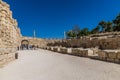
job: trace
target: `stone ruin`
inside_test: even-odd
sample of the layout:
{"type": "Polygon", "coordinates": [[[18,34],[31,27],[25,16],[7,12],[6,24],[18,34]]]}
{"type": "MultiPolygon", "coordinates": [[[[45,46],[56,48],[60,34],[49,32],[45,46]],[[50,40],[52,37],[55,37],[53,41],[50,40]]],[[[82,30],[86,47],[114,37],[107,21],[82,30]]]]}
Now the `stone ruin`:
{"type": "Polygon", "coordinates": [[[120,63],[120,49],[119,51],[120,47],[120,32],[111,32],[107,33],[103,33],[95,34],[88,36],[82,37],[79,39],[66,39],[53,42],[55,43],[50,43],[48,44],[48,48],[46,49],[51,50],[57,52],[65,53],[69,54],[68,50],[71,49],[71,53],[70,54],[77,56],[81,56],[88,57],[101,60],[107,61],[111,62],[120,63]],[[57,51],[58,48],[60,48],[60,51],[57,51]],[[49,49],[52,47],[54,49],[49,49]]]}
{"type": "Polygon", "coordinates": [[[82,37],[78,39],[65,39],[57,41],[55,41],[51,43],[48,44],[48,46],[58,46],[66,47],[70,48],[68,47],[77,48],[96,48],[96,47],[102,50],[104,50],[109,49],[107,50],[115,49],[113,50],[118,49],[120,49],[120,32],[111,32],[107,33],[99,33],[99,37],[98,34],[94,34],[94,35],[82,37]]]}
{"type": "Polygon", "coordinates": [[[18,45],[19,47],[20,39],[21,35],[20,30],[18,27],[18,24],[16,20],[14,19],[13,19],[12,15],[12,11],[10,10],[10,6],[6,3],[1,0],[0,1],[0,65],[2,65],[6,63],[15,59],[15,54],[17,50],[18,45]]]}
{"type": "Polygon", "coordinates": [[[48,40],[45,39],[42,39],[42,38],[36,38],[36,37],[34,38],[34,37],[25,37],[25,36],[23,36],[21,37],[21,46],[19,46],[21,50],[22,48],[27,48],[27,49],[30,49],[31,47],[33,47],[33,46],[37,48],[42,48],[42,47],[46,47],[47,46],[48,40]],[[27,43],[24,43],[24,42],[27,42],[27,43]],[[24,46],[24,45],[26,45],[24,46]],[[25,47],[25,46],[27,46],[25,47]]]}
{"type": "Polygon", "coordinates": [[[1,0],[0,1],[0,66],[5,64],[6,63],[11,61],[15,59],[15,58],[19,58],[16,55],[17,51],[21,49],[23,46],[24,44],[28,49],[30,46],[34,46],[39,48],[46,47],[48,43],[54,42],[56,40],[45,39],[33,37],[28,37],[22,36],[21,32],[20,31],[20,27],[19,29],[17,20],[15,20],[12,16],[12,11],[10,10],[10,6],[5,2],[1,0]],[[27,41],[27,43],[26,43],[22,41],[27,41]]]}
{"type": "Polygon", "coordinates": [[[39,38],[25,37],[21,35],[20,29],[17,22],[12,16],[12,11],[10,10],[10,6],[6,3],[1,0],[0,1],[0,66],[17,58],[16,55],[17,50],[22,48],[20,47],[23,45],[27,45],[27,47],[33,45],[39,47],[37,48],[42,48],[50,50],[57,52],[66,53],[64,54],[68,53],[73,55],[82,56],[88,56],[88,53],[92,51],[95,55],[97,53],[100,59],[104,59],[110,61],[114,61],[112,60],[120,62],[120,54],[118,51],[117,54],[112,54],[116,52],[115,51],[120,49],[120,32],[113,32],[103,33],[95,34],[88,36],[82,37],[79,39],[66,39],[62,40],[58,39],[45,39],[39,38]],[[104,51],[103,50],[116,50],[112,52],[113,53],[104,51]],[[22,41],[27,41],[27,43],[22,43],[22,41]],[[82,49],[75,49],[77,48],[84,48],[82,49]],[[92,50],[87,50],[87,48],[89,48],[92,50]],[[57,49],[56,47],[57,45],[57,49]],[[107,54],[107,58],[106,56],[107,54]],[[111,56],[112,55],[112,58],[111,56]],[[117,56],[114,56],[115,55],[117,56]]]}

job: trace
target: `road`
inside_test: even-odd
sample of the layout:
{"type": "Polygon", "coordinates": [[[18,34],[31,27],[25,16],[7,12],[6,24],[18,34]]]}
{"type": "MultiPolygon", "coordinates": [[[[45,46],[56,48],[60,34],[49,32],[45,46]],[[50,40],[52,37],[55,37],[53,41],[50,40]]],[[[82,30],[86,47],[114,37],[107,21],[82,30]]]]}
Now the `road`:
{"type": "Polygon", "coordinates": [[[19,51],[19,59],[12,62],[6,65],[2,68],[0,68],[0,80],[120,80],[120,65],[112,63],[110,63],[94,60],[87,58],[73,56],[64,54],[60,54],[58,53],[39,49],[41,50],[33,50],[35,51],[29,50],[30,51],[25,50],[23,51],[19,51]]]}

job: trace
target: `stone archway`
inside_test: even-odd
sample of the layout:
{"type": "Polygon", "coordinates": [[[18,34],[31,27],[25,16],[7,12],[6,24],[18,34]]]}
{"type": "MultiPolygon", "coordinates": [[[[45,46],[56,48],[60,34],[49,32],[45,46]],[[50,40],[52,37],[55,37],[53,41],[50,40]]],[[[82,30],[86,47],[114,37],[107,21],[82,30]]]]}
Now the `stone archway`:
{"type": "Polygon", "coordinates": [[[21,43],[21,49],[24,50],[28,50],[29,48],[29,41],[27,40],[22,40],[21,43]]]}

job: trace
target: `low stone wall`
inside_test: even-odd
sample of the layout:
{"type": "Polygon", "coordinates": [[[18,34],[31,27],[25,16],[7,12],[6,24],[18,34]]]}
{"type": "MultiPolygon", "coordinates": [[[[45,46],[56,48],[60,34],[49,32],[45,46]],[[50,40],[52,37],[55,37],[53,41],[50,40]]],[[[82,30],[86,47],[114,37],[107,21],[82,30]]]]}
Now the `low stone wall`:
{"type": "Polygon", "coordinates": [[[67,46],[75,48],[82,48],[80,47],[85,48],[93,48],[98,47],[98,48],[103,50],[110,49],[110,50],[115,49],[119,49],[120,47],[120,37],[115,37],[113,38],[108,38],[104,39],[103,37],[103,39],[95,38],[96,39],[93,38],[89,39],[87,38],[83,39],[85,38],[81,39],[76,39],[66,40],[66,45],[62,47],[69,47],[67,46]]]}
{"type": "Polygon", "coordinates": [[[11,61],[16,59],[16,49],[13,49],[9,48],[7,49],[0,49],[0,66],[2,66],[7,63],[11,61]]]}
{"type": "Polygon", "coordinates": [[[103,60],[107,60],[107,56],[108,57],[106,53],[107,52],[102,51],[98,51],[98,55],[99,59],[103,60]]]}
{"type": "Polygon", "coordinates": [[[51,47],[47,48],[47,50],[51,50],[52,51],[61,53],[66,54],[74,55],[75,56],[86,57],[94,59],[99,59],[100,60],[112,62],[116,63],[120,63],[120,51],[112,50],[99,50],[94,48],[93,50],[93,48],[89,49],[91,48],[86,49],[80,48],[72,48],[58,47],[51,47]]]}
{"type": "Polygon", "coordinates": [[[67,48],[60,48],[60,53],[67,54],[68,52],[67,48]]]}
{"type": "Polygon", "coordinates": [[[96,38],[98,37],[94,38],[93,37],[87,38],[73,39],[69,39],[63,40],[53,43],[54,46],[60,46],[70,48],[70,47],[73,48],[93,48],[97,47],[102,50],[107,50],[105,49],[114,50],[112,49],[116,50],[114,49],[120,49],[120,37],[116,36],[114,37],[100,38],[96,38]]]}
{"type": "Polygon", "coordinates": [[[82,49],[74,49],[73,47],[72,51],[72,55],[84,57],[87,57],[88,55],[88,50],[82,49]]]}
{"type": "Polygon", "coordinates": [[[77,48],[72,48],[58,47],[45,47],[47,48],[43,48],[49,50],[56,52],[59,52],[60,53],[73,55],[78,56],[80,56],[83,57],[81,56],[86,57],[96,54],[92,51],[94,50],[87,49],[77,48]]]}
{"type": "Polygon", "coordinates": [[[42,48],[45,49],[56,52],[63,53],[63,54],[68,53],[68,49],[63,47],[46,47],[42,48]]]}
{"type": "Polygon", "coordinates": [[[53,51],[54,49],[53,48],[55,47],[50,47],[50,50],[53,51]]]}
{"type": "Polygon", "coordinates": [[[15,60],[15,53],[1,53],[0,56],[0,66],[4,65],[4,64],[13,60],[15,60]]]}
{"type": "MultiPolygon", "coordinates": [[[[81,49],[77,48],[79,49],[75,48],[71,48],[59,47],[50,47],[48,48],[47,49],[47,50],[51,50],[52,51],[61,53],[65,54],[69,54],[77,56],[80,56],[87,57],[90,50],[85,49],[81,49]]],[[[46,48],[45,47],[45,49],[46,49],[46,48]]]]}
{"type": "Polygon", "coordinates": [[[56,47],[54,47],[53,50],[54,52],[58,52],[58,48],[56,47]]]}
{"type": "Polygon", "coordinates": [[[67,48],[67,52],[68,54],[72,54],[72,48],[67,48]]]}
{"type": "Polygon", "coordinates": [[[52,48],[48,47],[47,46],[47,50],[50,50],[52,48]]]}
{"type": "Polygon", "coordinates": [[[115,51],[110,50],[112,51],[108,50],[110,51],[99,51],[98,54],[98,58],[101,60],[107,61],[111,62],[120,63],[120,52],[113,50],[115,51]]]}

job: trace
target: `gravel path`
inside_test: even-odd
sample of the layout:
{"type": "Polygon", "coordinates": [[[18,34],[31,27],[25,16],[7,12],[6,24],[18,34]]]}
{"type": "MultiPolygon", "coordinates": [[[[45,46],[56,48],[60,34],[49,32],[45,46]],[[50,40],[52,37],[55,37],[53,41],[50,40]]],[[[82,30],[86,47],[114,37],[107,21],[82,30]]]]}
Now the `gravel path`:
{"type": "Polygon", "coordinates": [[[19,54],[19,59],[12,62],[6,65],[5,66],[4,68],[0,68],[0,80],[120,80],[120,65],[112,63],[110,63],[94,60],[88,58],[84,58],[73,56],[63,54],[59,54],[54,52],[43,50],[39,49],[41,50],[31,51],[20,51],[19,54]]]}

